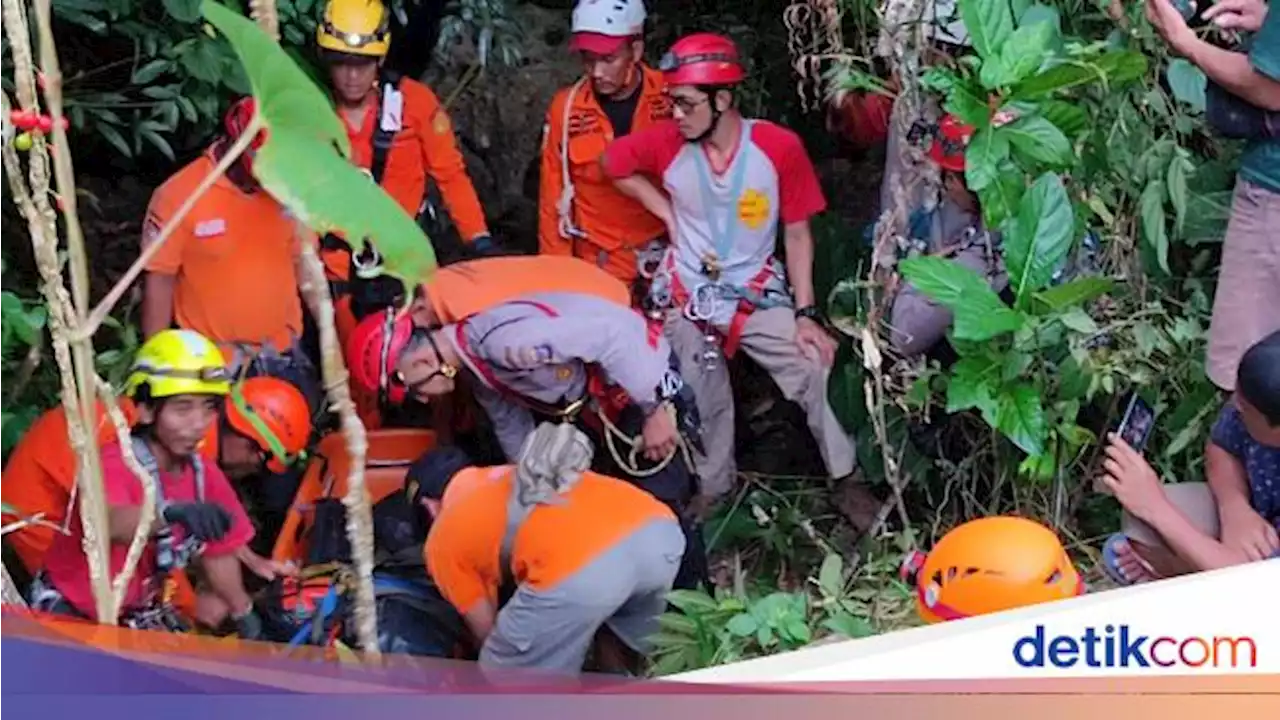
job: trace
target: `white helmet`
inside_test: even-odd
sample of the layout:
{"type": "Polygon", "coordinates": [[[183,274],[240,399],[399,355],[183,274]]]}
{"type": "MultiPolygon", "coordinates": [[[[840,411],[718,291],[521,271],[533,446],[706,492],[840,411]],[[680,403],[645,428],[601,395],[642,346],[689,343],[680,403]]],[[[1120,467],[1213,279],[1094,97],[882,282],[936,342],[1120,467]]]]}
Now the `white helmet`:
{"type": "Polygon", "coordinates": [[[642,0],[580,0],[573,9],[571,29],[572,33],[588,33],[623,38],[642,34],[646,13],[642,0]]]}

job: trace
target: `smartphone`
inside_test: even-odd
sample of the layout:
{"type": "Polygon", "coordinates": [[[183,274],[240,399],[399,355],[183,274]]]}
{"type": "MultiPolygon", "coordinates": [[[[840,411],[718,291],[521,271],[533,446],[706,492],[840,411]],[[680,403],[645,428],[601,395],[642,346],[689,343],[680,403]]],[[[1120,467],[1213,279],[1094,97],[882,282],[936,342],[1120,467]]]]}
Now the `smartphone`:
{"type": "MultiPolygon", "coordinates": [[[[1130,396],[1120,422],[1115,431],[1118,435],[1138,453],[1142,453],[1154,427],[1155,415],[1155,410],[1134,391],[1130,396]]],[[[1094,477],[1093,486],[1095,491],[1106,494],[1111,493],[1102,480],[1102,476],[1094,477]]]]}
{"type": "Polygon", "coordinates": [[[1142,453],[1154,427],[1155,415],[1155,410],[1134,391],[1131,396],[1116,432],[1119,436],[1137,452],[1142,453]]]}

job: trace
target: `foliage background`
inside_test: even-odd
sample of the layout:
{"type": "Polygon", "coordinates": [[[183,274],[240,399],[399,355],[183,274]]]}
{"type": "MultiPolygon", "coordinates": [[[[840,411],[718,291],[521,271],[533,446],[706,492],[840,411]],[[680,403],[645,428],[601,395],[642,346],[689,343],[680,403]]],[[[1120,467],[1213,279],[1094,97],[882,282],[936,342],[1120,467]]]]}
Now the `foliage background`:
{"type": "MultiPolygon", "coordinates": [[[[1011,29],[1029,13],[1055,26],[1044,52],[1055,57],[1126,53],[1143,61],[1123,82],[1090,82],[1027,110],[1058,130],[1068,149],[1049,158],[1017,145],[1005,159],[1032,180],[1048,172],[1059,178],[1073,221],[1066,254],[1080,258],[1080,239],[1091,233],[1098,243],[1091,261],[1113,284],[1109,292],[1061,307],[1049,332],[957,343],[959,355],[1001,366],[991,382],[937,361],[910,363],[886,356],[891,394],[885,408],[888,436],[908,478],[903,509],[870,537],[851,527],[848,510],[819,481],[795,475],[815,457],[802,426],[749,364],[733,370],[746,388],[738,442],[746,457],[743,487],[707,526],[721,587],[714,595],[682,594],[675,601],[685,612],[664,617],[656,672],[668,672],[792,648],[831,634],[857,636],[914,623],[909,591],[894,574],[903,550],[929,544],[959,520],[1001,511],[1043,518],[1060,530],[1085,568],[1093,567],[1098,540],[1116,526],[1115,502],[1092,492],[1098,449],[1094,439],[1113,424],[1125,393],[1136,387],[1160,414],[1148,455],[1163,475],[1188,481],[1201,476],[1203,441],[1217,406],[1217,394],[1203,374],[1204,345],[1222,235],[1239,148],[1208,133],[1203,119],[1204,77],[1185,61],[1170,56],[1142,17],[1141,3],[1114,4],[1107,0],[963,0],[962,9],[1006,7],[1011,29]],[[1039,398],[1040,439],[1057,449],[1028,464],[1026,434],[956,400],[963,390],[972,396],[1039,398]]],[[[85,203],[94,212],[89,227],[97,296],[136,252],[136,228],[149,191],[207,144],[230,97],[248,92],[247,79],[226,42],[204,28],[196,0],[53,0],[55,29],[66,81],[67,109],[85,203]]],[[[737,39],[751,71],[742,93],[743,109],[800,131],[820,170],[833,208],[818,224],[817,292],[832,299],[830,312],[853,326],[868,322],[866,224],[873,219],[884,150],[855,147],[833,130],[831,105],[814,102],[830,91],[883,86],[885,64],[871,54],[880,27],[875,0],[818,0],[790,5],[756,1],[654,0],[648,54],[655,58],[676,36],[696,29],[724,32],[737,39]]],[[[545,74],[531,55],[530,4],[568,15],[568,0],[413,2],[394,2],[397,16],[413,20],[397,62],[450,84],[477,65],[480,90],[545,74]]],[[[3,441],[5,456],[30,422],[57,399],[51,364],[44,359],[44,313],[35,291],[28,239],[6,192],[3,209],[3,441]]],[[[864,405],[861,347],[843,343],[831,398],[843,422],[858,436],[862,471],[883,498],[891,495],[864,405]]],[[[307,72],[317,73],[311,48],[320,0],[279,0],[283,45],[307,72]]],[[[137,346],[134,297],[96,340],[106,377],[117,382],[137,346]]],[[[929,86],[946,96],[948,78],[934,73],[929,86]]],[[[12,92],[12,62],[5,52],[3,83],[12,92]]],[[[540,40],[561,43],[566,22],[540,40]]],[[[558,70],[551,88],[574,77],[558,70]]],[[[243,13],[245,2],[224,2],[243,13]]]]}

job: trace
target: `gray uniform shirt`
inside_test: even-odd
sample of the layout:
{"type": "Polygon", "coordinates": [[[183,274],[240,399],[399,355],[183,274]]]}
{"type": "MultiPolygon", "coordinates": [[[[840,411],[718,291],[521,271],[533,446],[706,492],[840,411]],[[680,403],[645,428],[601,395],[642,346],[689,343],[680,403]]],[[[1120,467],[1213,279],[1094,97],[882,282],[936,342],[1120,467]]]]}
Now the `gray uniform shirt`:
{"type": "Polygon", "coordinates": [[[573,293],[535,293],[507,302],[448,327],[445,334],[476,381],[475,396],[492,421],[507,459],[516,462],[524,440],[534,428],[534,417],[522,398],[544,405],[560,405],[580,398],[587,392],[587,364],[597,364],[608,380],[620,386],[647,413],[657,405],[657,391],[669,369],[670,347],[661,335],[651,339],[644,318],[636,311],[593,296],[573,293]]]}

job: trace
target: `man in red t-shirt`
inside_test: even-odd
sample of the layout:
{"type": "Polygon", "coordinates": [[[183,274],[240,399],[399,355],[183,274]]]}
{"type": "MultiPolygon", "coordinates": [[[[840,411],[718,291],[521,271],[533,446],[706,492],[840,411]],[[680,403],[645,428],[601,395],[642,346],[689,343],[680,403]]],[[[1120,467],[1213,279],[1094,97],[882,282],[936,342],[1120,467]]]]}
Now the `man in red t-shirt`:
{"type": "MultiPolygon", "coordinates": [[[[170,574],[181,572],[189,555],[199,566],[209,595],[229,611],[242,638],[260,638],[262,629],[241,577],[241,552],[255,533],[225,474],[213,463],[203,461],[197,450],[218,415],[219,405],[230,389],[223,356],[210,340],[189,330],[164,330],[151,337],[140,350],[125,389],[137,407],[138,417],[131,449],[156,486],[157,519],[150,538],[126,590],[117,620],[133,627],[155,629],[182,626],[170,604],[174,585],[170,574]]],[[[84,533],[78,509],[74,510],[67,534],[56,536],[45,557],[45,567],[32,584],[30,601],[34,609],[61,615],[97,619],[86,554],[82,548],[84,533]]],[[[110,571],[112,579],[121,571],[141,516],[145,488],[125,463],[119,442],[103,447],[101,461],[108,520],[110,571]]]]}
{"type": "Polygon", "coordinates": [[[827,403],[827,382],[837,344],[820,323],[821,313],[812,283],[813,241],[808,220],[827,207],[812,164],[797,134],[767,121],[744,118],[735,106],[734,89],[745,77],[734,42],[721,36],[701,32],[678,40],[661,63],[674,108],[674,118],[612,142],[603,158],[604,170],[625,194],[631,195],[667,224],[672,243],[655,276],[649,298],[650,312],[665,312],[665,331],[680,361],[680,371],[694,391],[703,423],[706,454],[698,458],[703,503],[729,492],[735,479],[733,400],[728,371],[718,355],[732,356],[739,346],[773,377],[786,398],[802,406],[831,477],[851,475],[856,462],[853,442],[827,403]],[[786,267],[774,255],[778,224],[784,226],[786,267]]]}

